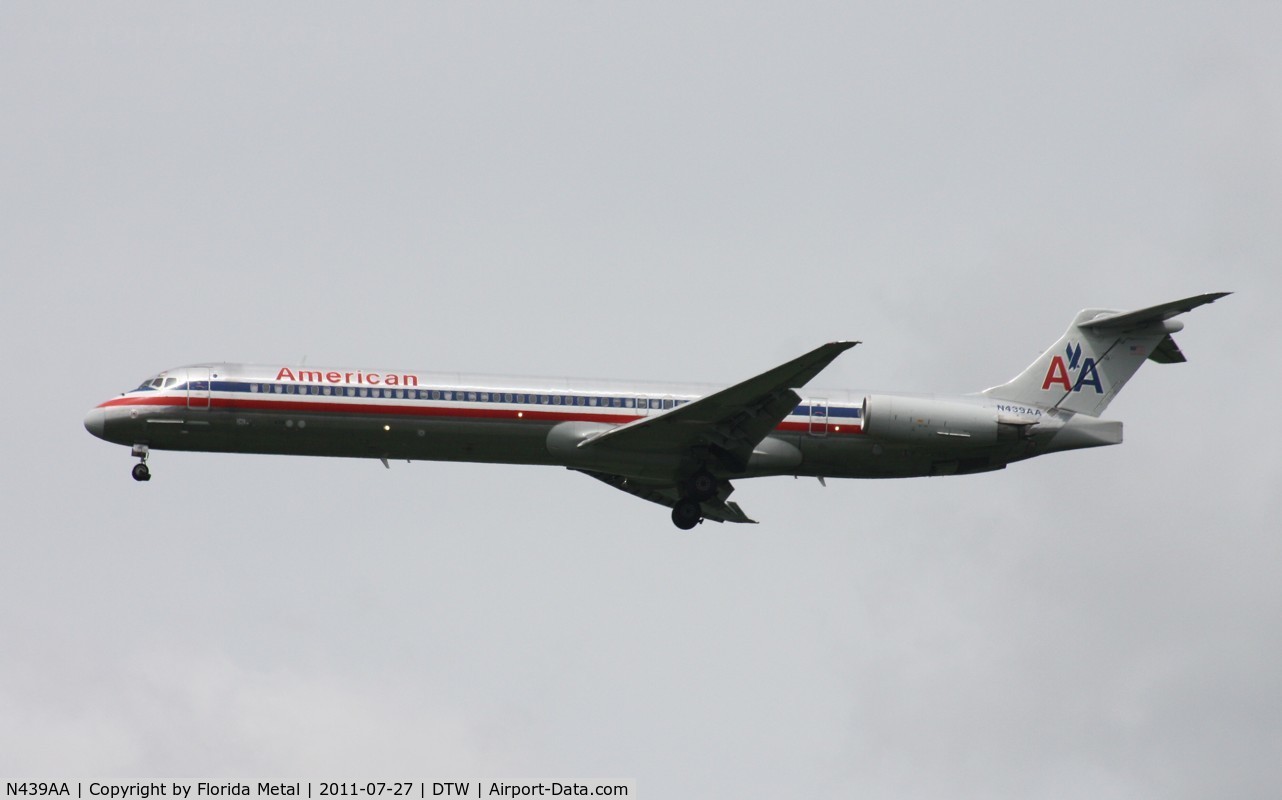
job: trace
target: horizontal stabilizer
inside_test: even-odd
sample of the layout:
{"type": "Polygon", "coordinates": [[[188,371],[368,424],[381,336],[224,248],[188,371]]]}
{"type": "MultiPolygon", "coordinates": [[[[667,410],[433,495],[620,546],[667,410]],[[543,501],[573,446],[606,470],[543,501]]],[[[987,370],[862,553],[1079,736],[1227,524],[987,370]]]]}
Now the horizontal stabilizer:
{"type": "Polygon", "coordinates": [[[1168,334],[1153,350],[1148,357],[1153,362],[1162,364],[1179,363],[1186,362],[1186,358],[1172,337],[1168,334]]]}
{"type": "Polygon", "coordinates": [[[1109,314],[1089,321],[1078,323],[1080,329],[1090,331],[1120,330],[1140,327],[1153,323],[1164,321],[1203,305],[1211,303],[1232,293],[1219,292],[1199,295],[1130,312],[1109,314]]]}

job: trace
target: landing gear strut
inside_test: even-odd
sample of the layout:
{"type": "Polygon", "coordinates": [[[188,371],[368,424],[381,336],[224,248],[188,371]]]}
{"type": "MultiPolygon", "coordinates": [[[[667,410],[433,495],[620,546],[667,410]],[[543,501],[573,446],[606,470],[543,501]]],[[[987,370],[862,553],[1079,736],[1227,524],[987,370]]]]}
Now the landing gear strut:
{"type": "Polygon", "coordinates": [[[136,445],[133,446],[132,455],[139,458],[140,462],[133,467],[131,473],[134,480],[141,482],[149,481],[151,478],[150,470],[146,463],[149,453],[149,449],[147,445],[136,445]]]}
{"type": "Polygon", "coordinates": [[[699,502],[690,498],[682,498],[675,503],[672,513],[672,521],[680,530],[690,530],[702,521],[702,515],[699,502]]]}

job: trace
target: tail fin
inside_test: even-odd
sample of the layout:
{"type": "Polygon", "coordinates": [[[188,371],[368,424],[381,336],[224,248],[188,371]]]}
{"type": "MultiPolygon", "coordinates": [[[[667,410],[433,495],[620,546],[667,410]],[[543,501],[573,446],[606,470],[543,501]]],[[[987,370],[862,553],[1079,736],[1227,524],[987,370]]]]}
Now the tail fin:
{"type": "Polygon", "coordinates": [[[983,394],[988,397],[1099,416],[1146,359],[1161,363],[1176,363],[1186,360],[1170,335],[1184,328],[1174,317],[1230,294],[1223,292],[1199,295],[1131,312],[1089,309],[1079,312],[1064,335],[1024,371],[1008,383],[985,390],[983,394]]]}

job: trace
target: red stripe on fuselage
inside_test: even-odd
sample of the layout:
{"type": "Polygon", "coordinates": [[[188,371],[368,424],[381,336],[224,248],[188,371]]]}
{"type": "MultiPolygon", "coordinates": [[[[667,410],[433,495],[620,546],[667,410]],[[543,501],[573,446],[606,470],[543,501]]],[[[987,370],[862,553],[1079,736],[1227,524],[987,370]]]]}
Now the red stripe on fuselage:
{"type": "MultiPolygon", "coordinates": [[[[570,421],[595,422],[621,425],[643,418],[635,414],[627,415],[551,411],[523,408],[518,409],[375,404],[355,402],[309,401],[227,398],[208,398],[209,408],[227,410],[272,411],[336,414],[381,414],[390,416],[466,418],[479,419],[547,421],[553,422],[570,421]]],[[[147,395],[118,397],[100,404],[99,408],[136,406],[189,408],[186,396],[147,395]]],[[[810,421],[782,421],[774,430],[807,433],[814,430],[810,421]]],[[[846,424],[838,425],[829,422],[826,433],[840,435],[863,434],[862,426],[846,424]]],[[[201,395],[202,405],[192,407],[201,411],[209,410],[204,404],[206,397],[201,395]]]]}

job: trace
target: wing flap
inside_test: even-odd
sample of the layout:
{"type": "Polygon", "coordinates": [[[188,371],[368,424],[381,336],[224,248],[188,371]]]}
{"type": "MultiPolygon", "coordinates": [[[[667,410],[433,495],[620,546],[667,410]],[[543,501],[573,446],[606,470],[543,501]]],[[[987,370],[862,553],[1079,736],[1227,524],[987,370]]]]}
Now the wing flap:
{"type": "MultiPolygon", "coordinates": [[[[575,470],[594,478],[615,488],[654,503],[672,508],[680,498],[680,492],[675,484],[659,485],[635,481],[619,475],[587,470],[575,470]]],[[[756,520],[749,518],[738,505],[725,499],[734,488],[730,487],[715,498],[700,503],[702,516],[706,519],[722,522],[757,524],[756,520]]]]}

